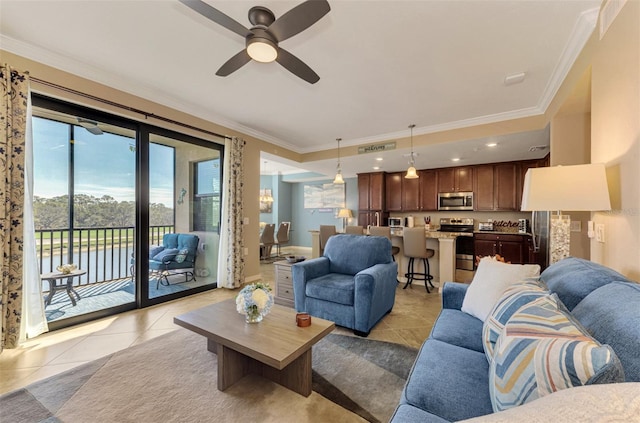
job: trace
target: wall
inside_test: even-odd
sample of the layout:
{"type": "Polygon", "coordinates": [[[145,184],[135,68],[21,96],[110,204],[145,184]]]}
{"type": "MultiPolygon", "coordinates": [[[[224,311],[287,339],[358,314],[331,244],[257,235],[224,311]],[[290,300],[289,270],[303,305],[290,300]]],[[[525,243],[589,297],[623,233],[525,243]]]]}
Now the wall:
{"type": "Polygon", "coordinates": [[[594,213],[593,220],[605,225],[605,243],[591,242],[591,259],[617,270],[633,280],[640,281],[640,65],[640,1],[628,1],[602,40],[597,42],[592,61],[591,157],[593,162],[606,163],[612,208],[611,212],[594,213]]]}
{"type": "MultiPolygon", "coordinates": [[[[574,165],[591,163],[590,159],[591,137],[591,117],[589,111],[576,110],[575,112],[571,111],[561,112],[552,119],[550,134],[550,166],[567,165],[574,165]]],[[[587,223],[590,219],[590,212],[579,212],[566,210],[562,212],[570,215],[571,221],[580,223],[580,231],[572,230],[570,237],[570,255],[576,257],[590,259],[590,241],[587,235],[587,223]]]]}
{"type": "MultiPolygon", "coordinates": [[[[331,213],[319,212],[318,209],[304,209],[304,185],[319,185],[332,183],[332,180],[319,181],[291,184],[291,212],[292,230],[290,238],[291,240],[290,245],[306,247],[311,247],[311,239],[310,230],[318,230],[320,225],[335,225],[338,231],[342,230],[343,219],[336,217],[337,213],[337,209],[333,209],[331,213]]],[[[350,209],[356,216],[358,198],[357,185],[357,178],[345,178],[346,208],[350,209]]],[[[354,218],[347,224],[356,224],[356,218],[354,218]]]]}

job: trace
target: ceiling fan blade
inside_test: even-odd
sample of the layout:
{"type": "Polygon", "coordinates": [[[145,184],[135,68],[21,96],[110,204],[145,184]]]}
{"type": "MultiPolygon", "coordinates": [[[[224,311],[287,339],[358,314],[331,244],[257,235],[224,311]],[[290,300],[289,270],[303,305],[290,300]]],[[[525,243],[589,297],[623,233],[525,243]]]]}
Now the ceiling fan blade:
{"type": "Polygon", "coordinates": [[[79,125],[86,129],[91,133],[95,135],[102,135],[103,131],[98,127],[98,123],[95,121],[83,118],[78,117],[77,120],[79,125]]]}
{"type": "Polygon", "coordinates": [[[279,63],[293,74],[312,84],[316,83],[320,78],[311,68],[295,56],[282,48],[278,48],[278,54],[276,60],[279,63]]]}
{"type": "Polygon", "coordinates": [[[243,37],[245,37],[250,34],[250,30],[230,17],[204,2],[200,0],[179,0],[180,2],[205,17],[218,24],[243,37]]]}
{"type": "Polygon", "coordinates": [[[302,3],[290,10],[280,17],[272,24],[268,28],[270,33],[274,35],[279,42],[289,38],[297,34],[311,26],[331,10],[329,4],[326,0],[309,0],[302,3]]]}
{"type": "Polygon", "coordinates": [[[244,49],[232,57],[224,64],[220,67],[216,73],[216,75],[221,76],[227,76],[240,68],[250,61],[251,59],[245,49],[244,49]]]}

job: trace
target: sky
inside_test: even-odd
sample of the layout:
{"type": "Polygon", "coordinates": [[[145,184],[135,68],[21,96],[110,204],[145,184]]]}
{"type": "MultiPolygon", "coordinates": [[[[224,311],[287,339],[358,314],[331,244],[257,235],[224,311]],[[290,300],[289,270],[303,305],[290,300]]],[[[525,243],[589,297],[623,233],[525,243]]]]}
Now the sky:
{"type": "MultiPolygon", "coordinates": [[[[91,195],[97,198],[108,195],[119,201],[135,201],[135,138],[112,134],[106,132],[101,135],[92,134],[82,127],[74,125],[74,133],[75,193],[91,195]]],[[[34,196],[49,198],[68,194],[69,140],[70,124],[34,117],[33,122],[34,156],[34,196]]],[[[162,203],[169,208],[173,208],[174,154],[173,148],[156,144],[150,144],[150,203],[162,203]]]]}

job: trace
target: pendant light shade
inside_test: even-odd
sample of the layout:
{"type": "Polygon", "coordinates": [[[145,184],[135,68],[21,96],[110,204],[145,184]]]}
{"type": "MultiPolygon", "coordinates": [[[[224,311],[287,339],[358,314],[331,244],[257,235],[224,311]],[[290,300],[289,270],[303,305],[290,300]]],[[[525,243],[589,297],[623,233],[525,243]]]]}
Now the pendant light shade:
{"type": "Polygon", "coordinates": [[[414,154],[413,149],[413,129],[415,126],[415,124],[410,124],[409,127],[411,131],[411,150],[409,163],[409,167],[405,176],[406,179],[415,179],[419,178],[415,166],[414,154]]]}
{"type": "Polygon", "coordinates": [[[336,140],[338,143],[338,154],[337,171],[335,177],[333,181],[334,184],[343,184],[345,183],[341,172],[340,151],[340,144],[341,138],[337,138],[336,140]]]}

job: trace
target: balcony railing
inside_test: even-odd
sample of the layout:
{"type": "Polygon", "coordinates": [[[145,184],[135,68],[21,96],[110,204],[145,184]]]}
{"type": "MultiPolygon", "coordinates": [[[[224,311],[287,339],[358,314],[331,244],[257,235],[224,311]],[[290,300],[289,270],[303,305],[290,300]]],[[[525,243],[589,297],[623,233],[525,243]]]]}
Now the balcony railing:
{"type": "MultiPolygon", "coordinates": [[[[85,285],[130,277],[130,262],[131,254],[134,250],[135,227],[120,227],[118,228],[86,228],[82,229],[74,228],[73,233],[68,229],[41,229],[35,231],[36,237],[37,255],[41,273],[53,272],[61,264],[71,263],[88,272],[74,284],[85,285]]],[[[164,234],[174,232],[174,226],[150,226],[149,231],[149,245],[161,245],[164,234]]]]}

